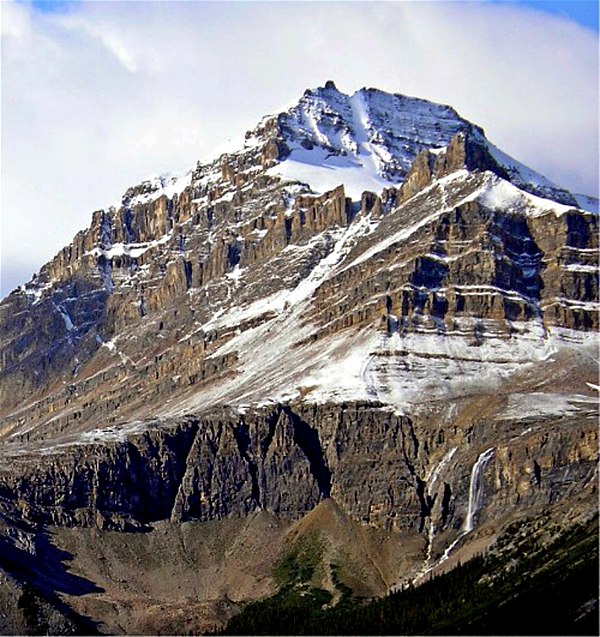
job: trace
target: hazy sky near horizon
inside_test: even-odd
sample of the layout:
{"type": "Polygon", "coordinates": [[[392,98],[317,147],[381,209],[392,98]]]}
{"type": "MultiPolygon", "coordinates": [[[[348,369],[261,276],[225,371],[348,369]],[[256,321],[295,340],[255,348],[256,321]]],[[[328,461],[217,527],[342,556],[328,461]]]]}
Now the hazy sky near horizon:
{"type": "MultiPolygon", "coordinates": [[[[346,93],[368,85],[450,104],[463,116],[484,127],[489,139],[503,150],[572,191],[598,195],[598,27],[589,11],[568,14],[569,3],[541,2],[105,2],[45,3],[10,0],[0,3],[2,34],[0,273],[2,296],[25,281],[90,222],[92,210],[118,204],[125,189],[153,173],[184,173],[230,137],[241,135],[263,116],[300,97],[306,88],[320,86],[330,78],[346,93]]],[[[580,2],[583,10],[598,2],[580,2]]]]}

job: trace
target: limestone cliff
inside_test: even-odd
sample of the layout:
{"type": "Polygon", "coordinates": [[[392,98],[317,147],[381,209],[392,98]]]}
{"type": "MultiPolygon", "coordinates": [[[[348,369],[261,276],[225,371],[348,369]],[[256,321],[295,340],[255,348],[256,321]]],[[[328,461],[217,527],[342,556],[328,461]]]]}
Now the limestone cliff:
{"type": "MultiPolygon", "coordinates": [[[[33,556],[48,527],[63,529],[65,543],[74,542],[67,529],[86,528],[109,546],[138,546],[127,531],[148,534],[150,544],[166,524],[180,543],[189,525],[221,540],[202,549],[207,569],[197,585],[198,616],[235,613],[235,603],[273,590],[272,561],[251,568],[240,545],[261,552],[241,526],[257,523],[275,543],[291,523],[312,528],[315,520],[301,521],[323,501],[333,499],[327,519],[349,516],[338,537],[360,528],[386,546],[385,558],[350,556],[345,577],[363,595],[374,595],[421,578],[490,543],[512,520],[545,515],[560,527],[593,511],[597,483],[598,216],[578,207],[573,196],[497,150],[479,129],[446,106],[368,88],[348,97],[331,84],[306,92],[294,108],[264,119],[247,135],[243,148],[196,167],[183,177],[151,179],[127,190],[118,206],[93,212],[91,224],[31,280],[0,303],[0,511],[6,520],[0,541],[33,556]],[[223,591],[211,585],[219,541],[231,548],[220,564],[229,564],[223,591]]],[[[147,626],[127,612],[127,629],[105,609],[134,607],[125,584],[88,603],[86,596],[71,608],[107,619],[110,632],[147,626]]],[[[59,585],[37,572],[34,589],[44,596],[48,616],[64,612],[51,594],[59,585]]],[[[110,587],[110,569],[92,561],[93,575],[110,587]]],[[[171,611],[176,615],[185,604],[178,596],[171,611]]]]}

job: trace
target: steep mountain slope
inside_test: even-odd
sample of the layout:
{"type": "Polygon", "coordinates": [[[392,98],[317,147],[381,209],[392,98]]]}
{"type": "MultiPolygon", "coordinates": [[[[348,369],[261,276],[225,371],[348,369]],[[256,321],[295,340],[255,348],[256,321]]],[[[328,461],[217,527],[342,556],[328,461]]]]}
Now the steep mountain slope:
{"type": "MultiPolygon", "coordinates": [[[[156,524],[170,524],[169,537],[178,538],[180,524],[194,524],[193,537],[225,532],[232,519],[266,513],[285,529],[294,520],[311,535],[321,523],[329,534],[326,554],[340,563],[337,578],[359,594],[378,595],[409,582],[418,582],[492,543],[502,529],[516,519],[548,514],[559,527],[594,514],[597,479],[598,218],[578,207],[574,196],[495,149],[480,129],[446,106],[368,88],[347,97],[331,83],[306,92],[294,108],[263,119],[240,148],[179,178],[155,178],[126,191],[120,206],[94,212],[91,224],[34,277],[0,304],[0,501],[7,512],[6,541],[14,544],[18,525],[27,530],[23,551],[35,555],[39,533],[49,525],[58,526],[54,542],[79,555],[70,526],[95,528],[100,546],[121,542],[139,555],[147,549],[122,531],[146,531],[156,538],[156,524]],[[384,563],[344,554],[343,548],[361,525],[387,546],[384,563]]],[[[144,579],[114,589],[91,558],[76,563],[79,574],[105,591],[69,592],[71,608],[100,622],[111,632],[166,628],[143,618],[158,613],[144,579]],[[129,612],[134,599],[140,613],[129,612]]],[[[204,564],[224,577],[219,591],[198,583],[192,596],[197,627],[221,621],[233,612],[237,602],[270,592],[277,583],[266,564],[258,577],[251,563],[257,549],[236,552],[233,562],[204,548],[204,564]],[[242,587],[224,572],[252,572],[242,587]]],[[[186,608],[184,592],[171,591],[172,617],[186,608]]],[[[49,597],[55,586],[37,578],[35,589],[49,597]]],[[[110,562],[122,573],[123,555],[110,549],[110,562]]],[[[247,547],[247,532],[238,524],[232,534],[247,547]]],[[[150,559],[149,571],[165,567],[150,559]]]]}

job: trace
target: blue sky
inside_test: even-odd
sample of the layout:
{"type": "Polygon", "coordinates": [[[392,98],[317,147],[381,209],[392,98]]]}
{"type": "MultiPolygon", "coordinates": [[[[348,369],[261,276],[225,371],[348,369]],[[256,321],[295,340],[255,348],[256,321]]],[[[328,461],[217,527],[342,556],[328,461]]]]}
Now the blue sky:
{"type": "Polygon", "coordinates": [[[482,126],[491,142],[520,161],[576,193],[598,194],[598,47],[597,2],[499,2],[494,0],[466,2],[242,2],[106,1],[48,2],[25,0],[0,0],[2,39],[2,142],[0,221],[0,297],[26,281],[90,222],[92,211],[118,204],[124,191],[154,173],[182,173],[208,157],[229,138],[241,136],[261,119],[331,78],[347,94],[367,85],[451,105],[464,117],[482,126]]]}
{"type": "Polygon", "coordinates": [[[536,10],[542,11],[569,19],[585,27],[598,32],[599,28],[598,11],[599,4],[598,0],[568,0],[564,1],[552,0],[524,0],[512,2],[508,0],[491,0],[496,3],[500,3],[511,4],[515,6],[529,7],[536,10]]]}
{"type": "MultiPolygon", "coordinates": [[[[565,1],[553,0],[480,0],[500,4],[507,4],[526,7],[567,18],[585,27],[598,32],[599,28],[598,8],[599,0],[569,0],[565,1]]],[[[58,0],[33,0],[32,4],[41,11],[48,12],[60,12],[73,10],[78,3],[87,0],[74,0],[70,1],[58,0]]],[[[29,0],[20,0],[26,2],[29,0]]]]}

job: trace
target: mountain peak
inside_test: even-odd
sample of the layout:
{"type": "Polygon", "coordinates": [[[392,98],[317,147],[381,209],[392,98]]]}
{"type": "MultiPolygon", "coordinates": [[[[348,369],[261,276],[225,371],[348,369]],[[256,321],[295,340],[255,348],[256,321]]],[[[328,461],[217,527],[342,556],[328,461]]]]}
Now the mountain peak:
{"type": "MultiPolygon", "coordinates": [[[[577,206],[577,201],[571,194],[501,151],[488,141],[482,128],[460,116],[451,106],[371,87],[363,87],[353,93],[345,93],[337,88],[333,80],[327,80],[324,86],[306,89],[298,101],[279,112],[263,117],[255,128],[246,132],[243,140],[227,142],[208,164],[199,164],[195,174],[222,173],[230,178],[245,181],[247,176],[234,176],[235,172],[262,174],[304,184],[315,194],[324,193],[343,184],[347,195],[354,201],[359,201],[365,191],[381,193],[388,187],[401,187],[418,155],[425,150],[438,153],[449,146],[458,133],[468,137],[470,153],[475,150],[479,160],[469,162],[470,169],[490,170],[529,193],[567,205],[577,206]]],[[[148,180],[128,190],[124,198],[133,203],[152,200],[165,194],[168,198],[181,192],[195,178],[189,173],[179,179],[170,177],[167,183],[148,180]]],[[[464,159],[474,159],[471,154],[464,159]]]]}
{"type": "MultiPolygon", "coordinates": [[[[175,564],[177,599],[194,614],[202,607],[188,598],[265,595],[273,586],[267,571],[275,562],[297,594],[310,582],[344,599],[351,587],[356,598],[377,596],[434,575],[502,534],[503,526],[528,518],[538,529],[554,529],[562,517],[585,519],[596,510],[597,442],[598,216],[525,193],[520,187],[560,192],[489,144],[481,130],[447,106],[367,88],[348,95],[328,85],[308,92],[286,111],[263,119],[242,145],[179,177],[155,176],[128,190],[119,206],[94,212],[91,223],[27,284],[0,303],[0,534],[1,575],[13,564],[17,582],[25,563],[33,581],[63,586],[65,577],[48,578],[53,567],[48,539],[68,538],[66,527],[48,536],[45,527],[89,526],[93,542],[107,538],[106,550],[87,544],[102,559],[78,572],[126,606],[99,604],[97,596],[86,600],[78,583],[73,607],[108,632],[150,633],[143,604],[164,598],[167,583],[150,592],[146,585],[165,574],[165,564],[141,553],[141,544],[193,567],[200,549],[204,566],[191,579],[175,564]],[[131,593],[142,579],[128,565],[112,568],[126,553],[150,568],[137,598],[131,593]],[[142,624],[121,624],[133,606],[142,624]],[[113,576],[132,572],[131,584],[113,576]]],[[[183,623],[168,633],[192,632],[195,624],[183,623]]],[[[75,555],[81,532],[63,550],[75,555]]],[[[40,600],[58,599],[53,590],[40,600]]]]}
{"type": "Polygon", "coordinates": [[[340,91],[331,79],[322,87],[307,89],[297,103],[286,110],[263,120],[255,130],[247,133],[248,148],[262,143],[269,148],[267,161],[269,173],[293,181],[308,183],[315,192],[325,192],[343,183],[349,196],[354,200],[360,199],[363,191],[381,192],[385,187],[401,185],[419,152],[428,149],[438,150],[448,146],[457,133],[465,134],[485,154],[489,154],[491,159],[487,162],[499,176],[509,179],[519,187],[532,193],[568,205],[577,205],[571,194],[497,149],[486,139],[483,129],[460,116],[453,107],[423,99],[364,87],[351,94],[340,91]]]}

